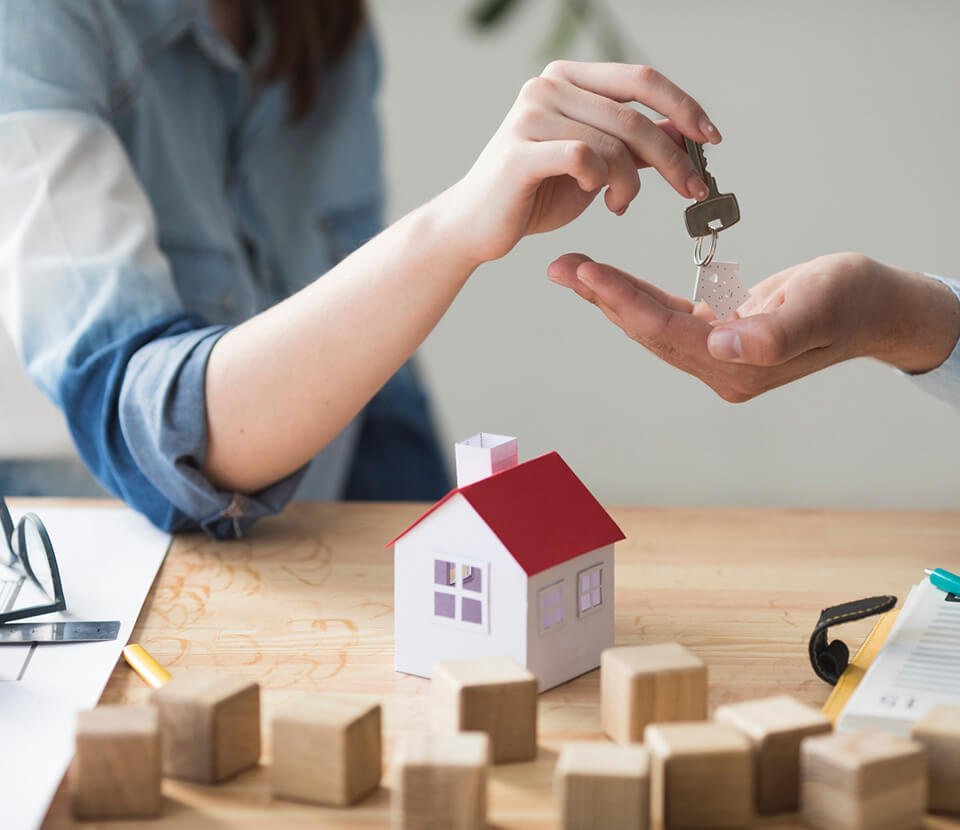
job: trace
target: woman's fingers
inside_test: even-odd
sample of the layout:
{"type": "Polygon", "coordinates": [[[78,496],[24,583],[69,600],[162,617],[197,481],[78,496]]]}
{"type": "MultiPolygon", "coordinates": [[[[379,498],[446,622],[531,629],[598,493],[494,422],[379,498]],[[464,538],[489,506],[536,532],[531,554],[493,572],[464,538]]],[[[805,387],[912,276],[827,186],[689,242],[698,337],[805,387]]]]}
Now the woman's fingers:
{"type": "Polygon", "coordinates": [[[553,105],[570,120],[591,126],[625,145],[635,160],[634,166],[645,164],[654,167],[675,190],[684,197],[701,199],[707,195],[707,188],[687,153],[657,124],[629,105],[568,83],[557,83],[553,96],[553,105]]]}
{"type": "Polygon", "coordinates": [[[528,184],[535,191],[545,179],[555,176],[571,176],[583,192],[592,193],[597,191],[609,182],[609,172],[606,162],[587,142],[572,139],[526,143],[520,151],[523,156],[522,163],[518,168],[523,170],[528,184]]]}
{"type": "Polygon", "coordinates": [[[607,167],[609,189],[605,197],[607,208],[619,215],[624,212],[640,190],[640,179],[631,152],[625,144],[613,136],[585,123],[571,120],[556,112],[549,110],[528,112],[525,123],[518,125],[525,137],[539,142],[558,139],[577,140],[588,144],[604,161],[607,167]]]}
{"type": "Polygon", "coordinates": [[[570,61],[553,61],[542,73],[543,77],[566,81],[580,88],[619,102],[634,101],[645,105],[665,116],[686,136],[701,143],[718,143],[721,139],[720,133],[695,99],[652,67],[610,63],[585,63],[570,61]]]}

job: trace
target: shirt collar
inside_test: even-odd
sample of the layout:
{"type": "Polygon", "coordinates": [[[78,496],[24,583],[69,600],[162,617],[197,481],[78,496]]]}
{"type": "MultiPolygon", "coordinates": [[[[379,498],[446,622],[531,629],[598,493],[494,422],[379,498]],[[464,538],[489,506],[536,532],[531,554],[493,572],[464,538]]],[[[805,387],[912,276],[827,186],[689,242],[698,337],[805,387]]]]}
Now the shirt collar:
{"type": "Polygon", "coordinates": [[[249,60],[245,60],[216,29],[211,18],[206,0],[151,0],[143,5],[142,13],[148,28],[155,35],[161,35],[165,43],[171,43],[186,35],[191,34],[202,51],[209,59],[226,70],[236,72],[246,72],[261,66],[268,60],[273,48],[274,39],[269,17],[261,2],[253,3],[254,42],[251,48],[249,60]]]}

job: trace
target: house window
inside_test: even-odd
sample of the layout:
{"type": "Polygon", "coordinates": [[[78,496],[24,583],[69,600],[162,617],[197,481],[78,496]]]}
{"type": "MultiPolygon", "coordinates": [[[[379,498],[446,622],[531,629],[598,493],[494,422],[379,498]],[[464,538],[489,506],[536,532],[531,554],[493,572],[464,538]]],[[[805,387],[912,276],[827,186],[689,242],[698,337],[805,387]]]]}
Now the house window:
{"type": "Polygon", "coordinates": [[[541,589],[539,593],[540,630],[541,634],[559,628],[563,622],[563,582],[561,581],[541,589]]]}
{"type": "Polygon", "coordinates": [[[434,564],[434,617],[457,621],[469,626],[485,626],[487,595],[483,567],[451,559],[435,559],[434,564]]]}
{"type": "Polygon", "coordinates": [[[578,612],[580,616],[590,613],[602,605],[604,588],[602,579],[603,571],[603,565],[598,565],[578,573],[578,612]]]}

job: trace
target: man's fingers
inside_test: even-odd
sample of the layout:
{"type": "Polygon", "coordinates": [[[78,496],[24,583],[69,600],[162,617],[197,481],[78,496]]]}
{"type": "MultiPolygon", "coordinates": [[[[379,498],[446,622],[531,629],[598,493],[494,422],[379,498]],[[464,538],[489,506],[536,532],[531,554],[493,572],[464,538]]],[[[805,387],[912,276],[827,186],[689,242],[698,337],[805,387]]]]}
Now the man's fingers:
{"type": "Polygon", "coordinates": [[[807,307],[794,308],[787,302],[771,312],[756,314],[716,326],[711,333],[707,343],[710,354],[717,360],[757,366],[779,366],[809,351],[829,346],[830,342],[820,323],[821,315],[814,309],[807,307]]]}
{"type": "Polygon", "coordinates": [[[693,303],[687,299],[675,296],[650,283],[633,276],[613,266],[596,262],[588,258],[579,265],[577,271],[578,277],[583,281],[585,274],[587,281],[598,276],[602,281],[605,276],[615,277],[636,291],[647,295],[662,305],[671,310],[689,313],[693,311],[693,303]]]}
{"type": "Polygon", "coordinates": [[[718,143],[721,139],[720,133],[695,99],[652,67],[611,63],[586,63],[570,61],[553,61],[542,73],[544,77],[565,80],[579,87],[620,102],[634,101],[645,105],[667,117],[687,136],[702,143],[718,143]]]}
{"type": "Polygon", "coordinates": [[[547,271],[549,277],[554,281],[562,284],[580,293],[578,286],[585,287],[586,283],[578,276],[581,266],[585,266],[589,270],[594,268],[606,270],[639,291],[647,294],[661,304],[672,310],[690,313],[694,310],[694,305],[688,299],[672,295],[656,286],[609,265],[597,263],[585,255],[578,253],[569,253],[560,257],[549,265],[547,271]]]}
{"type": "MultiPolygon", "coordinates": [[[[577,277],[592,291],[595,304],[619,318],[621,327],[628,336],[673,365],[695,374],[709,358],[706,349],[706,338],[710,328],[709,324],[690,314],[689,301],[683,301],[688,307],[683,310],[675,310],[662,302],[646,289],[651,288],[613,268],[587,260],[577,267],[577,277]]],[[[656,289],[662,296],[671,297],[656,289]]]]}
{"type": "Polygon", "coordinates": [[[596,304],[596,299],[592,290],[577,277],[577,268],[584,262],[591,261],[585,255],[577,253],[569,253],[560,257],[548,266],[547,273],[551,280],[573,291],[584,300],[596,304]]]}

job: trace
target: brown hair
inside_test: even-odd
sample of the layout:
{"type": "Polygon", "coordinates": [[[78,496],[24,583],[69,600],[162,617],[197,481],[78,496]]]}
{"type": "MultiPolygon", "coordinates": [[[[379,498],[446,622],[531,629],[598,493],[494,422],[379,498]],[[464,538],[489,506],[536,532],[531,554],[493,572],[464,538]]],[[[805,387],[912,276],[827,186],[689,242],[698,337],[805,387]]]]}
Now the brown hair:
{"type": "Polygon", "coordinates": [[[295,120],[302,118],[310,111],[318,94],[323,71],[337,62],[348,50],[366,20],[364,0],[270,0],[262,5],[269,16],[274,30],[275,48],[260,76],[266,81],[285,80],[290,88],[290,116],[295,120]]]}

